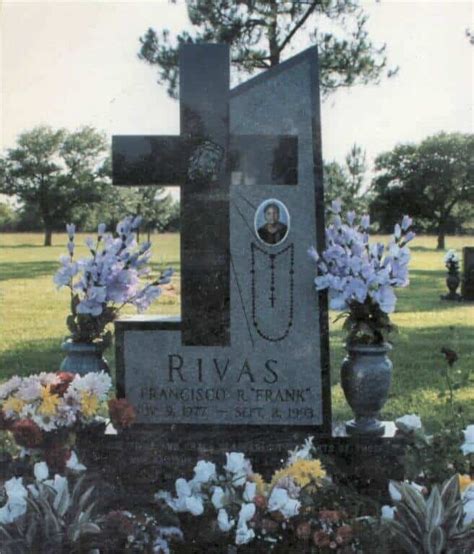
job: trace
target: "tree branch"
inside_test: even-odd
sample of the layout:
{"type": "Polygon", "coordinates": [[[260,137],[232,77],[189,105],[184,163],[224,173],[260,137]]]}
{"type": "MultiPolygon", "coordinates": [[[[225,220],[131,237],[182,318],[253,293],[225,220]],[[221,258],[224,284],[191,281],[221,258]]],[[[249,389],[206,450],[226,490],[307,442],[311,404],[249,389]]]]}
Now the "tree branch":
{"type": "Polygon", "coordinates": [[[291,40],[300,27],[304,24],[309,17],[314,11],[319,1],[314,0],[310,6],[300,20],[296,23],[294,27],[289,33],[285,39],[281,44],[278,49],[280,54],[286,46],[291,40]]]}

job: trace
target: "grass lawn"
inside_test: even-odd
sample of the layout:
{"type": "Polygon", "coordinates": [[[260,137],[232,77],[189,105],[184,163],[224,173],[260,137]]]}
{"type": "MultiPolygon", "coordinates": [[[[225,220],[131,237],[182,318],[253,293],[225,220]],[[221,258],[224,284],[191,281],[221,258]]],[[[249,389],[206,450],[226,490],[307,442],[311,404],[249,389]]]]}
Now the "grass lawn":
{"type": "MultiPolygon", "coordinates": [[[[443,385],[442,370],[445,364],[439,348],[446,346],[455,350],[460,356],[458,368],[472,368],[474,364],[474,304],[459,304],[440,301],[440,294],[446,292],[443,253],[435,250],[436,241],[434,237],[419,237],[413,242],[410,287],[398,292],[399,300],[393,319],[399,328],[399,334],[393,337],[394,347],[391,357],[394,364],[394,374],[390,398],[385,407],[383,416],[388,419],[412,412],[417,412],[431,429],[440,425],[445,409],[444,400],[437,397],[443,385]]],[[[59,347],[66,332],[65,319],[68,308],[68,294],[66,290],[57,292],[52,280],[59,256],[65,252],[66,235],[57,234],[53,238],[54,247],[42,248],[42,236],[38,234],[0,234],[0,380],[19,374],[56,370],[63,356],[59,347]]],[[[153,257],[155,270],[170,265],[176,268],[175,295],[159,298],[153,312],[179,314],[179,234],[164,234],[154,237],[153,257]]],[[[333,417],[337,419],[348,418],[350,414],[339,385],[339,367],[344,354],[341,324],[331,324],[331,348],[333,417]]],[[[474,422],[474,387],[472,381],[470,386],[459,390],[456,396],[465,409],[467,421],[474,422]]],[[[446,246],[460,250],[465,246],[474,246],[474,237],[448,237],[446,246]]],[[[107,356],[113,367],[113,351],[107,356]]],[[[84,241],[78,236],[78,244],[84,241]]]]}

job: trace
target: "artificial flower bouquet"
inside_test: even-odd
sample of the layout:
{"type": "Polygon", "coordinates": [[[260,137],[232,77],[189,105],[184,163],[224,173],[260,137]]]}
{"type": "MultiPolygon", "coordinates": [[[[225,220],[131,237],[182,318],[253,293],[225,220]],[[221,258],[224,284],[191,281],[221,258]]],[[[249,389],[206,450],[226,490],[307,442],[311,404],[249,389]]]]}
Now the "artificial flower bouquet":
{"type": "Polygon", "coordinates": [[[455,250],[451,249],[445,254],[444,260],[445,266],[450,274],[458,274],[459,272],[460,260],[459,256],[455,250]]]}
{"type": "Polygon", "coordinates": [[[42,373],[25,377],[14,376],[0,386],[0,429],[10,431],[17,445],[23,448],[25,453],[32,455],[40,454],[55,471],[61,471],[66,465],[71,455],[71,448],[75,441],[75,433],[93,427],[104,426],[109,416],[113,424],[121,428],[128,426],[133,422],[135,414],[133,408],[126,400],[109,399],[112,383],[110,376],[106,372],[90,373],[83,376],[65,372],[42,373]]]}
{"type": "Polygon", "coordinates": [[[190,544],[209,545],[212,552],[224,552],[225,545],[234,544],[240,552],[309,552],[308,548],[326,547],[335,552],[356,552],[360,541],[356,536],[353,519],[344,510],[335,508],[329,498],[333,485],[319,459],[311,459],[312,439],[308,439],[303,447],[291,452],[286,464],[274,474],[270,482],[265,482],[261,475],[254,472],[250,461],[240,452],[227,453],[225,465],[220,469],[212,462],[201,460],[195,465],[193,478],[189,480],[182,478],[176,479],[174,495],[167,491],[160,491],[156,496],[157,500],[164,503],[178,516],[179,526],[183,531],[186,542],[190,544]]]}
{"type": "Polygon", "coordinates": [[[54,276],[54,281],[59,288],[66,287],[70,289],[71,301],[71,314],[66,318],[72,341],[90,343],[100,339],[106,348],[110,342],[112,333],[106,331],[107,325],[114,321],[125,306],[132,305],[140,312],[145,311],[162,292],[163,286],[169,283],[173,272],[171,268],[165,269],[158,278],[150,279],[151,242],[144,242],[141,246],[137,243],[135,233],[141,222],[141,218],[129,216],[118,223],[115,235],[106,232],[106,225],[100,223],[96,240],[88,236],[85,242],[89,250],[89,256],[75,260],[75,228],[73,224],[67,225],[68,241],[68,254],[60,258],[61,267],[54,276]]]}
{"type": "Polygon", "coordinates": [[[395,328],[388,315],[395,310],[396,301],[395,288],[405,287],[409,284],[408,267],[410,252],[407,245],[416,236],[410,229],[412,222],[410,217],[404,216],[400,224],[395,225],[393,236],[387,246],[379,242],[371,243],[369,239],[370,219],[368,215],[363,215],[358,222],[355,212],[348,212],[343,219],[341,215],[342,209],[340,201],[334,201],[331,208],[332,220],[326,231],[326,248],[320,256],[313,247],[309,253],[317,265],[316,290],[329,290],[330,309],[343,311],[341,317],[345,317],[344,328],[348,334],[348,344],[366,344],[377,345],[386,342],[388,336],[395,328]]]}

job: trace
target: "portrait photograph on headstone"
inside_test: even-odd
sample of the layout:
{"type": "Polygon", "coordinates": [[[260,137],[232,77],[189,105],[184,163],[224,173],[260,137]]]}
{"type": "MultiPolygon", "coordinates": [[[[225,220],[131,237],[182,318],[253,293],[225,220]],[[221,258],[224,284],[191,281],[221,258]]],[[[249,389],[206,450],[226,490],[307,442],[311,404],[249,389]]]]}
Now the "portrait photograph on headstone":
{"type": "Polygon", "coordinates": [[[367,2],[359,0],[152,0],[147,2],[6,0],[0,13],[2,90],[0,174],[0,554],[329,554],[472,554],[474,550],[474,131],[472,63],[474,43],[473,8],[471,2],[367,2]]]}

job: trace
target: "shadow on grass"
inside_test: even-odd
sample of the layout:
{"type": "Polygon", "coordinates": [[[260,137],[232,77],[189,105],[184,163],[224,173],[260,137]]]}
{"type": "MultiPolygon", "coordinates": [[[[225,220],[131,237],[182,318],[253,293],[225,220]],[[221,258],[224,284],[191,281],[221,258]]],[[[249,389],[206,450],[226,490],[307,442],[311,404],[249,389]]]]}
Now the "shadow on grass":
{"type": "Polygon", "coordinates": [[[52,247],[45,247],[41,244],[25,243],[21,244],[10,244],[12,245],[4,244],[0,244],[0,249],[15,249],[36,248],[45,248],[46,252],[50,248],[54,248],[54,246],[52,247]]]}
{"type": "Polygon", "coordinates": [[[4,262],[0,263],[0,281],[3,281],[13,279],[30,279],[45,275],[53,275],[59,267],[59,263],[56,261],[40,261],[36,262],[4,262]]]}
{"type": "Polygon", "coordinates": [[[460,305],[456,302],[441,300],[440,296],[449,293],[445,283],[446,275],[446,271],[424,270],[410,270],[410,284],[407,290],[401,289],[397,291],[398,300],[396,310],[397,313],[406,312],[429,311],[440,311],[453,308],[460,305]]]}
{"type": "MultiPolygon", "coordinates": [[[[49,339],[18,342],[16,348],[0,353],[0,382],[14,375],[23,376],[44,371],[48,372],[57,371],[66,354],[61,349],[61,345],[64,339],[62,336],[49,339]]],[[[114,374],[115,358],[114,348],[112,347],[105,352],[105,356],[110,366],[111,373],[114,374]]]]}

